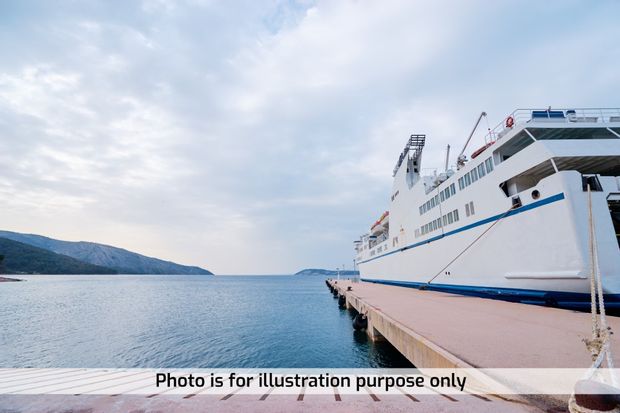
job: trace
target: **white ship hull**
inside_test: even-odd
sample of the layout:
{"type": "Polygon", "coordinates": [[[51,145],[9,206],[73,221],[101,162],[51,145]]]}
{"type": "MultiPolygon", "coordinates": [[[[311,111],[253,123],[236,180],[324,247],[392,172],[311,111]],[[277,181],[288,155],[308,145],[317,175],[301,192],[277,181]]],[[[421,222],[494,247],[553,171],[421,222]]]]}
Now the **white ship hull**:
{"type": "Polygon", "coordinates": [[[595,225],[598,260],[608,306],[620,303],[620,249],[609,203],[620,197],[620,140],[620,124],[597,118],[594,122],[577,124],[568,121],[538,125],[532,122],[517,124],[478,157],[442,182],[418,175],[421,149],[413,163],[411,157],[396,170],[390,213],[389,231],[382,242],[363,240],[359,243],[356,260],[362,279],[374,281],[519,301],[577,307],[589,305],[591,264],[589,251],[588,192],[583,190],[584,176],[593,177],[592,208],[595,225]],[[474,178],[471,171],[476,169],[484,176],[474,178]],[[488,168],[479,168],[486,160],[488,168]],[[557,136],[552,139],[541,139],[545,136],[557,136]],[[448,217],[456,209],[458,215],[448,217]],[[467,173],[471,181],[466,186],[467,173]],[[425,203],[431,208],[422,209],[425,203]],[[434,198],[437,202],[427,203],[434,198]]]}

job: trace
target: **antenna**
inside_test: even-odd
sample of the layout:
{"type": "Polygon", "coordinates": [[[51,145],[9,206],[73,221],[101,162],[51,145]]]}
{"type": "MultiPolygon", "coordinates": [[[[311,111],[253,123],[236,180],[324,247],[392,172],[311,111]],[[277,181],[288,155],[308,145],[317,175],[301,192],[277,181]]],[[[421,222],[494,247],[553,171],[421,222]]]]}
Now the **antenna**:
{"type": "Polygon", "coordinates": [[[445,167],[444,169],[446,173],[448,170],[449,164],[450,146],[448,143],[446,150],[445,167]]]}
{"type": "Polygon", "coordinates": [[[464,157],[464,153],[469,143],[479,124],[482,119],[482,118],[487,116],[487,113],[483,111],[480,115],[475,124],[470,134],[467,139],[465,144],[457,159],[457,169],[459,169],[463,166],[464,166],[467,160],[465,155],[464,157]]]}

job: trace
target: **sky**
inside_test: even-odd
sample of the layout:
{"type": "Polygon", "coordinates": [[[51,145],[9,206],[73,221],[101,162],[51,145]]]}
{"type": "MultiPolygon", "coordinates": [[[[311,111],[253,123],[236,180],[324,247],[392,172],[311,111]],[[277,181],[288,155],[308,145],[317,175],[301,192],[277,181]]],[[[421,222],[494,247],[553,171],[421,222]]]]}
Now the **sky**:
{"type": "MultiPolygon", "coordinates": [[[[491,127],[518,107],[620,107],[620,2],[614,0],[486,1],[436,1],[394,0],[370,1],[230,1],[196,0],[94,1],[14,1],[0,1],[0,229],[44,235],[65,240],[100,242],[179,263],[201,266],[218,274],[286,274],[305,268],[352,267],[353,243],[388,207],[394,165],[410,133],[427,134],[423,168],[427,172],[442,168],[446,144],[451,144],[453,164],[480,111],[487,111],[491,127]]],[[[481,133],[472,140],[471,151],[484,142],[481,133]]]]}

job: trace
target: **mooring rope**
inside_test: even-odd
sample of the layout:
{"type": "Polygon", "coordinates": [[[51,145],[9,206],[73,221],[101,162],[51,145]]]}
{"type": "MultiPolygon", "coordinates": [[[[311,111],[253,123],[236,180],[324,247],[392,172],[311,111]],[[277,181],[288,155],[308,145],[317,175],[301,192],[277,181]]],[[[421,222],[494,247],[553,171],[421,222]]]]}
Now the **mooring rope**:
{"type": "Polygon", "coordinates": [[[505,217],[513,210],[517,207],[514,205],[509,209],[498,219],[490,226],[477,237],[468,245],[453,259],[436,274],[432,278],[418,289],[424,289],[430,285],[432,281],[436,278],[459,258],[472,246],[505,217]]]}
{"type": "MultiPolygon", "coordinates": [[[[588,202],[589,247],[590,257],[590,282],[591,304],[592,334],[591,339],[584,339],[587,348],[591,354],[593,362],[583,378],[583,380],[589,380],[595,375],[605,359],[610,373],[610,378],[613,386],[618,387],[617,379],[613,370],[614,366],[610,342],[611,330],[607,323],[600,269],[598,259],[598,253],[592,205],[592,197],[590,183],[587,184],[588,202]]],[[[593,412],[593,410],[580,406],[576,403],[574,391],[570,398],[568,406],[571,413],[580,413],[593,412]]],[[[616,406],[611,412],[620,412],[620,407],[616,406]]]]}

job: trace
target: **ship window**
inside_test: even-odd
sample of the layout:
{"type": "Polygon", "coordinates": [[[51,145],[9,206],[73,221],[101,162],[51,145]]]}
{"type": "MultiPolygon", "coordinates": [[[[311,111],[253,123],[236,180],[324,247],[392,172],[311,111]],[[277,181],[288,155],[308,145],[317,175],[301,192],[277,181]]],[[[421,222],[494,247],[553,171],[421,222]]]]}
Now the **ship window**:
{"type": "Polygon", "coordinates": [[[475,168],[469,173],[471,173],[472,179],[472,183],[477,181],[478,180],[478,176],[477,169],[475,168]]]}
{"type": "Polygon", "coordinates": [[[441,228],[442,226],[442,222],[441,218],[438,218],[437,220],[438,228],[441,228]]]}
{"type": "Polygon", "coordinates": [[[440,194],[440,201],[443,202],[445,201],[445,194],[443,190],[440,194]]]}
{"type": "Polygon", "coordinates": [[[493,161],[492,157],[490,157],[484,161],[486,167],[487,173],[489,173],[493,171],[493,161]]]}
{"type": "Polygon", "coordinates": [[[470,215],[470,211],[469,204],[466,204],[465,206],[466,216],[469,217],[470,215]]]}
{"type": "Polygon", "coordinates": [[[469,207],[471,215],[474,215],[475,213],[474,208],[474,204],[472,200],[469,204],[469,207]]]}
{"type": "Polygon", "coordinates": [[[484,177],[486,173],[485,171],[485,167],[484,163],[481,163],[481,164],[477,166],[478,174],[480,178],[484,177]]]}
{"type": "Polygon", "coordinates": [[[435,195],[435,205],[438,205],[439,203],[439,195],[435,195]]]}
{"type": "MultiPolygon", "coordinates": [[[[537,140],[555,140],[559,139],[563,140],[574,139],[617,139],[617,136],[612,133],[605,128],[571,128],[567,129],[563,128],[528,128],[528,130],[535,136],[537,140]]],[[[592,117],[593,120],[596,121],[596,117],[592,117]]],[[[588,119],[588,117],[580,119],[588,119]]]]}
{"type": "Polygon", "coordinates": [[[459,178],[458,181],[459,185],[459,189],[462,190],[463,190],[464,186],[463,185],[463,178],[459,178]]]}
{"type": "Polygon", "coordinates": [[[455,185],[454,183],[450,185],[450,189],[451,195],[455,195],[456,191],[455,189],[455,185]]]}
{"type": "Polygon", "coordinates": [[[454,216],[454,222],[455,222],[459,220],[458,210],[454,210],[453,212],[454,216]]]}
{"type": "Polygon", "coordinates": [[[447,217],[445,214],[442,218],[443,222],[443,226],[446,226],[447,224],[447,217]]]}
{"type": "Polygon", "coordinates": [[[436,221],[432,221],[432,230],[436,230],[437,229],[437,225],[436,221]]]}
{"type": "Polygon", "coordinates": [[[466,187],[470,185],[471,183],[471,177],[469,173],[464,176],[465,184],[466,187]]]}
{"type": "Polygon", "coordinates": [[[453,217],[452,212],[451,212],[447,214],[448,216],[448,224],[452,224],[454,221],[453,217]]]}

